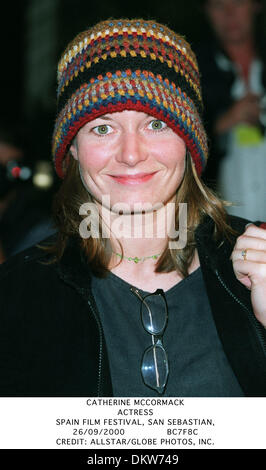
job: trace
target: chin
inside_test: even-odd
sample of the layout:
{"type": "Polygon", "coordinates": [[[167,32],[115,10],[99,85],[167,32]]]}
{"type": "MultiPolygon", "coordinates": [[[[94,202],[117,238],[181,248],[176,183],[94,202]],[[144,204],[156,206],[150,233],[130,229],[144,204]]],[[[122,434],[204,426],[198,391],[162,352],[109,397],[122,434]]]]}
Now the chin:
{"type": "Polygon", "coordinates": [[[139,201],[129,202],[123,201],[125,202],[111,202],[111,209],[113,213],[127,215],[146,213],[152,212],[159,209],[159,208],[163,206],[163,203],[141,202],[139,201]]]}

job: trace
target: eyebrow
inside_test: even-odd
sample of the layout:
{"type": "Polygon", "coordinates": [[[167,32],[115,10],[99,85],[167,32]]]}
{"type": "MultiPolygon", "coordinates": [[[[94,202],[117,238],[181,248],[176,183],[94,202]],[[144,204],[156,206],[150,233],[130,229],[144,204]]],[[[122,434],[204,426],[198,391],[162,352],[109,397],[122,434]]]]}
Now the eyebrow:
{"type": "Polygon", "coordinates": [[[95,118],[95,120],[98,119],[113,120],[112,118],[107,116],[108,115],[100,115],[102,116],[97,116],[99,117],[95,118]]]}

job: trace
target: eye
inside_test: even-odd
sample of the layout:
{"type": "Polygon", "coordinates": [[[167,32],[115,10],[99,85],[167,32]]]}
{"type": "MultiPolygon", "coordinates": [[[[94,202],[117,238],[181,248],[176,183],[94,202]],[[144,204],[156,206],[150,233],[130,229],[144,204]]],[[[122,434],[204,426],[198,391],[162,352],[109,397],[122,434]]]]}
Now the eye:
{"type": "Polygon", "coordinates": [[[159,131],[163,129],[168,126],[162,121],[160,120],[153,120],[149,123],[148,128],[149,129],[151,129],[155,131],[159,131]]]}
{"type": "Polygon", "coordinates": [[[97,126],[92,129],[97,135],[106,135],[110,133],[112,129],[112,127],[106,124],[102,124],[102,125],[97,126]]]}

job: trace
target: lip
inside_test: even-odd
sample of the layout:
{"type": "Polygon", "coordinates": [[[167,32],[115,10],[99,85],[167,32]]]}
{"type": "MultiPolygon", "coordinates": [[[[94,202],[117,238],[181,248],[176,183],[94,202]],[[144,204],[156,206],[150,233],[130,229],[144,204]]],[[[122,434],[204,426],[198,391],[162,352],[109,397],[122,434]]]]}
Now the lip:
{"type": "Polygon", "coordinates": [[[108,175],[118,183],[128,185],[134,185],[143,183],[148,181],[158,172],[153,172],[151,173],[139,173],[132,175],[122,175],[124,174],[118,175],[108,175]]]}

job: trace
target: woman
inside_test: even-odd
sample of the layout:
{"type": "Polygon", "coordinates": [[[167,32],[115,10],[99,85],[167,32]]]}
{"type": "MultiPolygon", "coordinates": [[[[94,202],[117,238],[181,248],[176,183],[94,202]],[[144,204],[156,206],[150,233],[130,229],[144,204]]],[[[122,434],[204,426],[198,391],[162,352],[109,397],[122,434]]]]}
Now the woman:
{"type": "Polygon", "coordinates": [[[58,230],[58,236],[10,260],[1,269],[2,328],[4,351],[2,355],[1,395],[25,396],[266,396],[265,330],[266,320],[266,230],[241,219],[227,218],[222,202],[201,183],[200,175],[207,161],[207,139],[201,120],[202,106],[198,69],[195,57],[186,41],[163,25],[145,20],[114,20],[102,22],[77,36],[67,47],[58,65],[58,112],[53,139],[53,152],[56,171],[63,181],[55,202],[54,214],[58,230]]]}
{"type": "Polygon", "coordinates": [[[265,157],[266,147],[265,117],[266,87],[265,27],[262,21],[263,5],[262,0],[202,0],[203,8],[212,31],[211,37],[198,48],[197,56],[201,74],[202,89],[205,108],[205,119],[209,126],[208,135],[211,139],[214,158],[210,158],[210,163],[204,176],[207,181],[214,180],[222,198],[234,201],[235,205],[227,209],[230,214],[248,218],[265,220],[266,214],[266,200],[265,185],[266,161],[265,157]]]}

